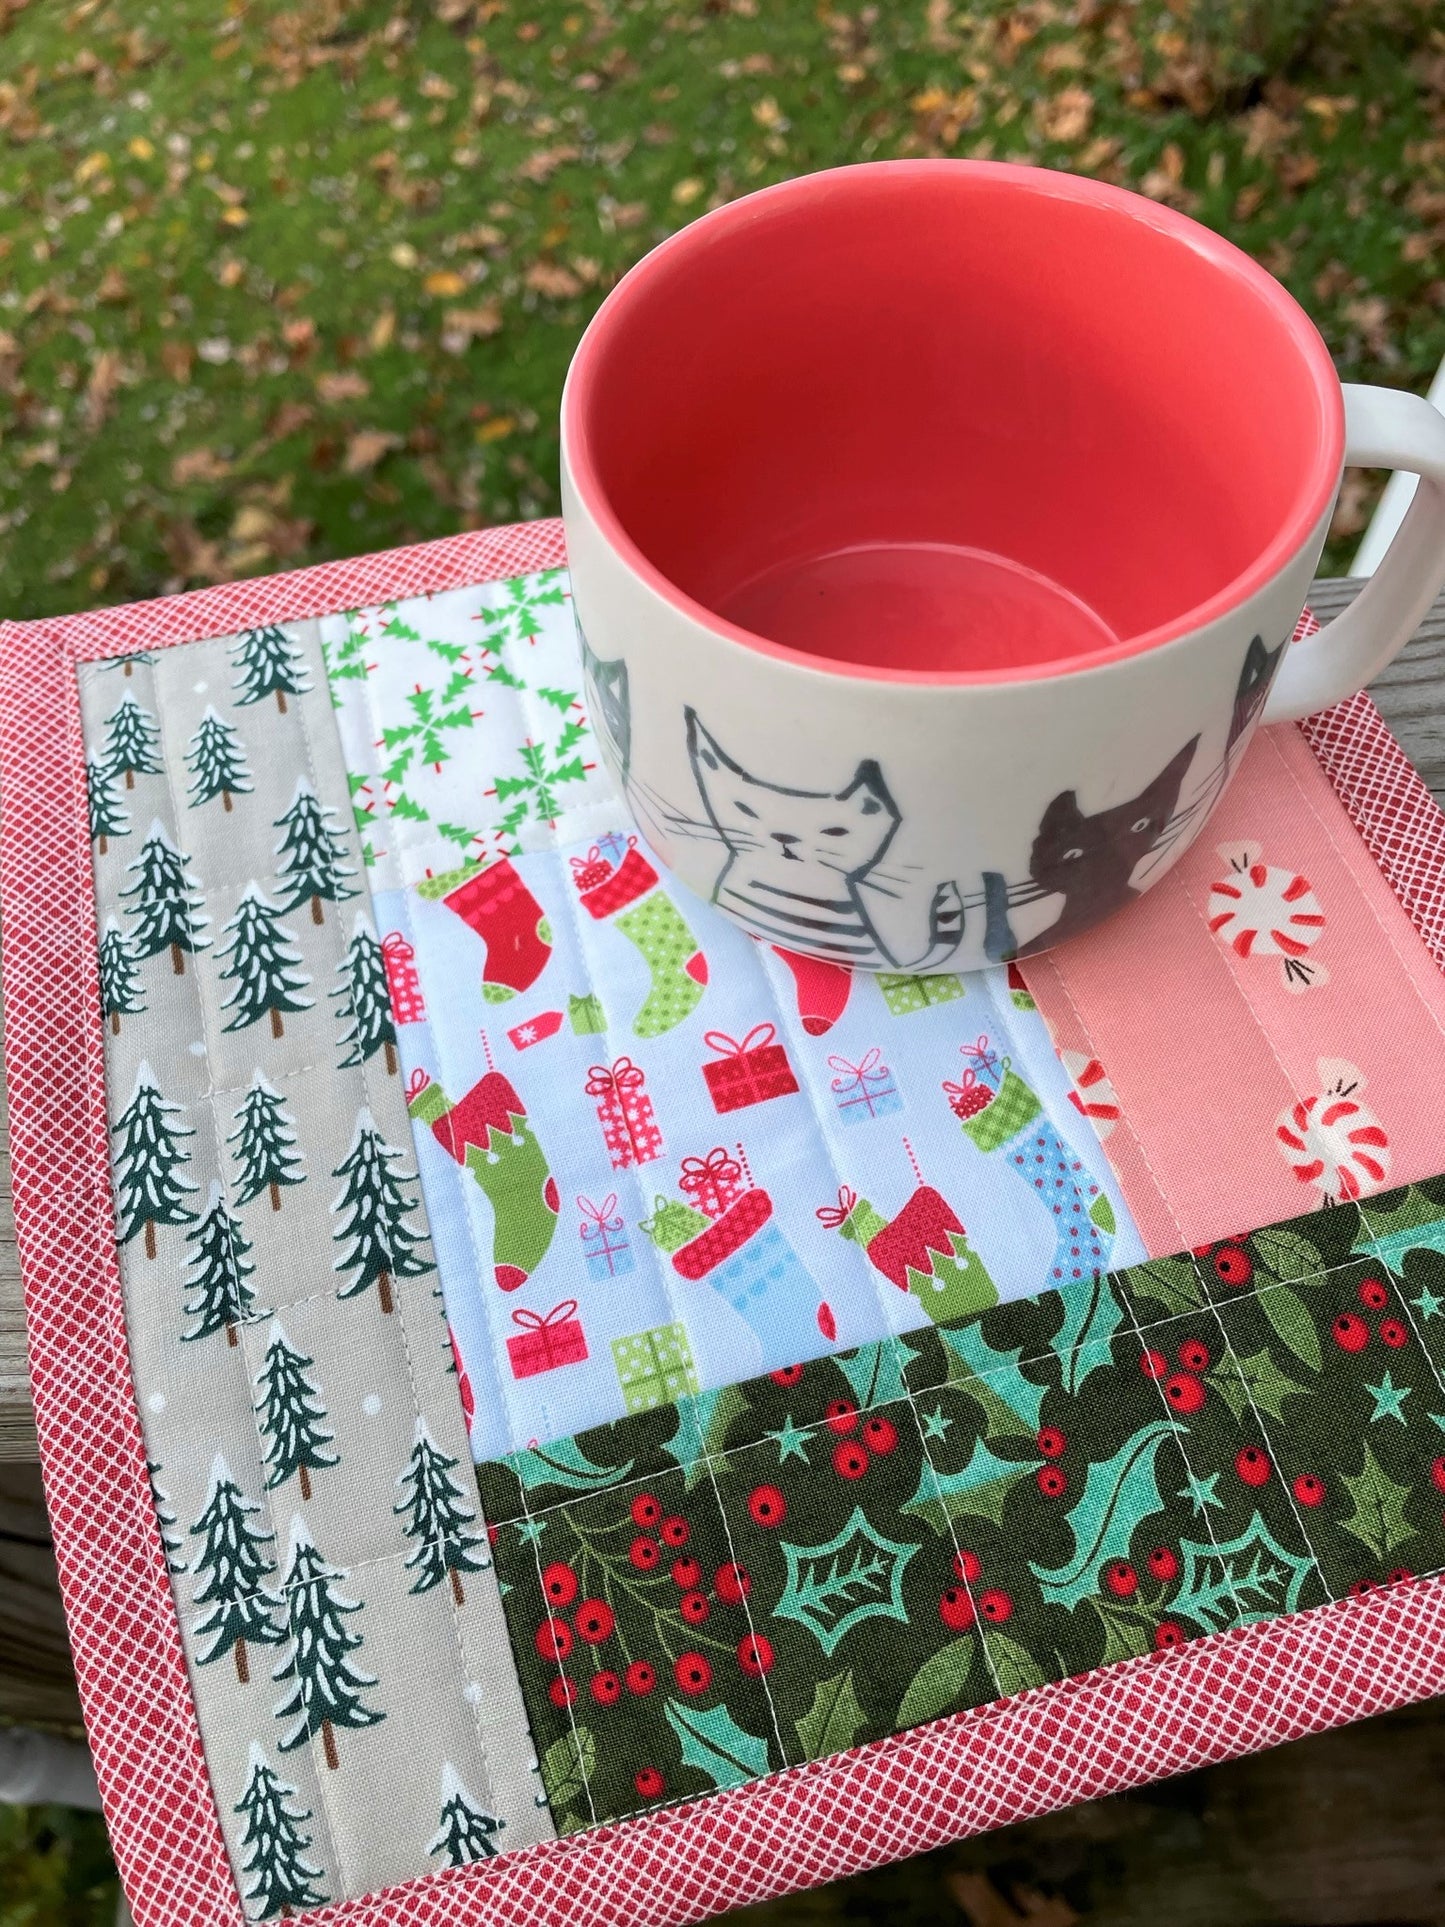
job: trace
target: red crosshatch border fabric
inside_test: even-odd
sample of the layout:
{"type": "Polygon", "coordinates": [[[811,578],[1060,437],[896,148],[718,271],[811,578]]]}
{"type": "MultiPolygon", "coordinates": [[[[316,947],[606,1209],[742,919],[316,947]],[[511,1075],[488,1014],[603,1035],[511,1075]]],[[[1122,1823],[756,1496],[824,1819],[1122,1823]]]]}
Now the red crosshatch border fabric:
{"type": "MultiPolygon", "coordinates": [[[[75,659],[114,655],[516,574],[563,561],[561,525],[543,521],[58,621],[0,625],[0,869],[12,1166],[36,1411],[52,1526],[80,1689],[111,1837],[137,1927],[237,1927],[244,1918],[221,1838],[187,1680],[130,1379],[108,1183],[102,1049],[75,659]]],[[[453,1870],[307,1915],[314,1927],[483,1927],[605,1922],[670,1927],[1059,1807],[1300,1736],[1445,1691],[1445,1577],[1208,1638],[965,1714],[746,1787],[453,1870]]],[[[1445,820],[1365,695],[1305,725],[1305,736],[1434,956],[1445,964],[1445,820]]]]}

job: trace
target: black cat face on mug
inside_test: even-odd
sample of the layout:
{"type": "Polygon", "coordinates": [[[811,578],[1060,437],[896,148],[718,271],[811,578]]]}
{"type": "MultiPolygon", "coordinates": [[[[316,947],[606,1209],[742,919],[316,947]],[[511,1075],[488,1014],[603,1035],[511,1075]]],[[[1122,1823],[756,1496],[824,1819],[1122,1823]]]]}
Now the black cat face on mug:
{"type": "Polygon", "coordinates": [[[1140,862],[1155,849],[1175,813],[1183,783],[1200,738],[1191,739],[1144,788],[1132,797],[1093,814],[1082,811],[1073,790],[1060,793],[1048,805],[1030,851],[1030,877],[1041,892],[1063,895],[1064,903],[1058,919],[1018,954],[1048,947],[1085,928],[1138,894],[1130,881],[1140,862]]]}

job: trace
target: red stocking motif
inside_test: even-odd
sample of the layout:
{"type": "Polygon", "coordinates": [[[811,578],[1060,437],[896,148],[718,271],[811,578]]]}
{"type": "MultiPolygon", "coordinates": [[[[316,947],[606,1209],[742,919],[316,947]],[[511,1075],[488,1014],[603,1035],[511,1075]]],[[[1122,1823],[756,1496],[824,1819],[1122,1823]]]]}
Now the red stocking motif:
{"type": "Polygon", "coordinates": [[[551,953],[550,935],[541,906],[508,857],[502,857],[446,893],[445,902],[487,944],[482,986],[489,1001],[500,1001],[531,986],[541,974],[551,953]]]}
{"type": "Polygon", "coordinates": [[[798,1010],[803,1029],[811,1036],[823,1036],[841,1016],[848,1002],[852,980],[852,968],[819,958],[801,955],[773,945],[774,952],[794,977],[798,1010]]]}

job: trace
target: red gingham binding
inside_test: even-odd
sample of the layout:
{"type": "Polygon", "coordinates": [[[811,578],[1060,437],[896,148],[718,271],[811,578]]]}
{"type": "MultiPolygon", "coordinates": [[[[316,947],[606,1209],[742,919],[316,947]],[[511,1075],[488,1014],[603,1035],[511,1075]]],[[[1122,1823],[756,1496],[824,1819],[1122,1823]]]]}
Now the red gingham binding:
{"type": "MultiPolygon", "coordinates": [[[[78,617],[0,627],[0,879],[12,1167],[36,1413],[52,1525],[79,1685],[113,1847],[137,1927],[239,1927],[243,1917],[215,1814],[149,1487],[129,1368],[108,1179],[102,1042],[75,662],[492,579],[563,561],[561,526],[552,521],[499,530],[78,617]]],[[[1267,1746],[1445,1691],[1445,1579],[1436,1578],[1198,1641],[950,1719],[725,1793],[412,1882],[305,1916],[316,1927],[586,1927],[587,1922],[672,1927],[1041,1812],[1267,1746]]],[[[1305,725],[1305,736],[1433,954],[1445,964],[1445,818],[1363,694],[1305,725]]]]}

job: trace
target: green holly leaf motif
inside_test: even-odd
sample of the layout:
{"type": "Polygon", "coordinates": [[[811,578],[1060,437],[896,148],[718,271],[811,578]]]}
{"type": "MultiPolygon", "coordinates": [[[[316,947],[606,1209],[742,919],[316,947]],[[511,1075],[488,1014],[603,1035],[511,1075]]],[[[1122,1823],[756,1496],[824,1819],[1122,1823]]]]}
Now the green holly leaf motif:
{"type": "Polygon", "coordinates": [[[1300,1362],[1314,1373],[1322,1369],[1322,1356],[1317,1326],[1308,1309],[1295,1291],[1287,1284],[1259,1291],[1256,1301],[1279,1337],[1300,1362]]]}
{"type": "MultiPolygon", "coordinates": [[[[679,1400],[676,1405],[677,1429],[662,1447],[684,1470],[684,1489],[690,1491],[707,1472],[709,1456],[722,1453],[730,1428],[751,1406],[739,1384],[707,1389],[679,1400]]],[[[724,1476],[730,1468],[725,1457],[717,1461],[716,1471],[724,1476]]]]}
{"type": "Polygon", "coordinates": [[[1385,1211],[1372,1203],[1361,1213],[1362,1229],[1353,1246],[1354,1254],[1377,1258],[1397,1277],[1402,1277],[1404,1259],[1410,1250],[1424,1248],[1445,1254],[1445,1212],[1412,1184],[1394,1209],[1385,1211]]]}
{"type": "Polygon", "coordinates": [[[821,1759],[850,1747],[865,1721],[865,1715],[856,1695],[850,1669],[827,1679],[816,1682],[813,1702],[808,1712],[794,1722],[805,1760],[821,1759]]]}
{"type": "Polygon", "coordinates": [[[1262,1229],[1254,1233],[1250,1241],[1253,1250],[1256,1272],[1262,1270],[1279,1281],[1293,1281],[1306,1280],[1321,1273],[1325,1267],[1321,1253],[1308,1239],[1287,1227],[1275,1226],[1262,1229]]]}
{"type": "Polygon", "coordinates": [[[1167,1257],[1132,1266],[1122,1273],[1122,1281],[1132,1297],[1159,1304],[1165,1316],[1177,1316],[1200,1307],[1206,1302],[1198,1273],[1193,1264],[1177,1257],[1167,1257]]]}
{"type": "Polygon", "coordinates": [[[1418,1536],[1416,1529],[1409,1523],[1404,1510],[1411,1488],[1394,1480],[1380,1464],[1367,1442],[1360,1473],[1341,1476],[1355,1507],[1350,1518],[1340,1521],[1341,1529],[1355,1537],[1378,1559],[1383,1560],[1397,1548],[1418,1536]]]}
{"type": "Polygon", "coordinates": [[[1295,1610],[1305,1581],[1314,1572],[1313,1558],[1294,1554],[1278,1543],[1257,1510],[1245,1530],[1230,1542],[1181,1540],[1182,1569],[1178,1589],[1169,1607],[1171,1616],[1191,1621],[1208,1631],[1266,1620],[1295,1610]]]}
{"type": "Polygon", "coordinates": [[[894,1730],[902,1730],[929,1722],[966,1704],[968,1700],[968,1681],[976,1660],[977,1644],[972,1635],[966,1635],[949,1643],[928,1658],[914,1675],[901,1699],[894,1722],[894,1730]]]}
{"type": "Polygon", "coordinates": [[[781,1543],[787,1574],[785,1589],[772,1611],[775,1618],[793,1620],[811,1631],[829,1658],[854,1627],[873,1618],[886,1617],[905,1623],[909,1620],[902,1593],[903,1574],[919,1546],[890,1540],[875,1528],[857,1506],[835,1537],[814,1547],[781,1543]]]}
{"type": "Polygon", "coordinates": [[[561,1735],[546,1748],[540,1763],[540,1772],[549,1803],[554,1813],[575,1801],[587,1798],[589,1784],[595,1775],[597,1758],[595,1737],[586,1725],[577,1725],[561,1735]]]}
{"type": "Polygon", "coordinates": [[[991,1629],[985,1637],[985,1650],[1002,1696],[1009,1697],[1045,1684],[1048,1676],[1023,1644],[1009,1636],[991,1629]]]}
{"type": "Polygon", "coordinates": [[[1125,1317],[1115,1297],[1108,1277],[1101,1274],[1071,1285],[1058,1293],[1064,1308],[1063,1321],[1049,1343],[1060,1362],[1062,1388],[1073,1397],[1093,1370],[1110,1364],[1109,1341],[1125,1317]]]}
{"type": "Polygon", "coordinates": [[[701,1712],[696,1706],[671,1699],[665,1704],[665,1718],[679,1739],[683,1763],[707,1775],[717,1788],[729,1788],[764,1776],[768,1771],[767,1741],[740,1728],[725,1704],[701,1712]]]}
{"type": "Polygon", "coordinates": [[[631,1458],[620,1465],[598,1465],[585,1454],[574,1437],[565,1437],[543,1446],[524,1448],[507,1455],[502,1460],[514,1473],[525,1491],[531,1492],[553,1486],[579,1491],[604,1489],[622,1482],[630,1474],[633,1464],[631,1458]]]}
{"type": "Polygon", "coordinates": [[[1143,1604],[1138,1597],[1128,1601],[1097,1594],[1088,1601],[1102,1623],[1105,1641],[1101,1664],[1108,1665],[1123,1659],[1137,1657],[1152,1650],[1154,1630],[1159,1618],[1159,1608],[1143,1604]]]}
{"type": "Polygon", "coordinates": [[[937,1328],[948,1353],[948,1383],[975,1400],[985,1415],[988,1437],[1034,1437],[1038,1432],[1044,1389],[1025,1376],[1020,1368],[1022,1346],[1004,1352],[989,1345],[977,1320],[963,1325],[937,1328]]]}
{"type": "Polygon", "coordinates": [[[854,1351],[835,1355],[832,1361],[848,1382],[860,1410],[907,1400],[908,1392],[903,1374],[908,1364],[917,1356],[902,1338],[892,1338],[861,1347],[854,1351]]]}
{"type": "Polygon", "coordinates": [[[1285,1399],[1293,1395],[1304,1395],[1308,1389],[1289,1377],[1281,1370],[1267,1347],[1251,1355],[1223,1359],[1208,1373],[1208,1381],[1223,1397],[1237,1421],[1251,1404],[1276,1419],[1282,1419],[1285,1399]]]}
{"type": "Polygon", "coordinates": [[[1089,1216],[1092,1222],[1101,1230],[1111,1236],[1117,1229],[1116,1216],[1108,1196],[1101,1191],[1090,1208],[1089,1216]]]}
{"type": "Polygon", "coordinates": [[[986,1517],[1001,1526],[1003,1509],[1010,1491],[1022,1480],[1036,1472],[1042,1461],[1035,1456],[1025,1461],[1003,1459],[991,1452],[984,1440],[976,1440],[968,1463],[958,1472],[940,1472],[925,1460],[917,1492],[898,1509],[924,1518],[941,1537],[948,1532],[949,1523],[965,1516],[986,1517]]]}
{"type": "Polygon", "coordinates": [[[1109,1460],[1090,1464],[1082,1495],[1065,1517],[1076,1547],[1073,1556],[1057,1569],[1029,1562],[1046,1601],[1072,1609],[1096,1591],[1099,1569],[1113,1559],[1128,1559],[1132,1534],[1144,1520],[1164,1510],[1157,1479],[1157,1457],[1164,1443],[1173,1437],[1173,1425],[1159,1419],[1142,1425],[1109,1460]]]}

